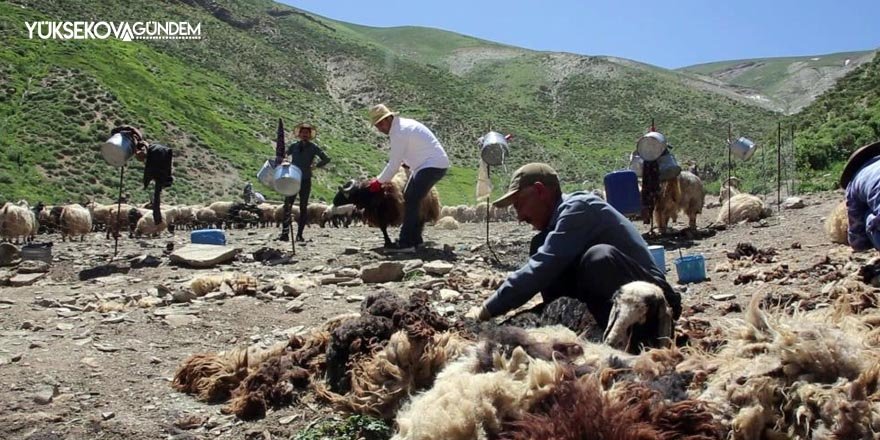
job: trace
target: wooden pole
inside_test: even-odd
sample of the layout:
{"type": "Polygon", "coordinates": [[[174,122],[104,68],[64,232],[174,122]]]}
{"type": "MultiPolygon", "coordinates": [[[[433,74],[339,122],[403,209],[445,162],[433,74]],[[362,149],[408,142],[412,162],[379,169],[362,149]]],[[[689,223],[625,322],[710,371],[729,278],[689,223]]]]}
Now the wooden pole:
{"type": "Polygon", "coordinates": [[[777,143],[777,202],[778,212],[781,212],[781,180],[782,158],[782,147],[781,122],[778,122],[777,143]]]}
{"type": "Polygon", "coordinates": [[[119,188],[117,200],[117,210],[115,226],[114,237],[114,259],[118,253],[118,243],[120,224],[121,198],[123,190],[124,182],[124,174],[125,166],[124,163],[120,170],[119,188]]]}
{"type": "Polygon", "coordinates": [[[730,146],[730,143],[732,139],[732,123],[729,122],[728,127],[727,145],[728,153],[728,182],[727,180],[728,188],[728,213],[727,222],[728,226],[731,222],[732,208],[730,201],[732,196],[732,190],[730,187],[732,184],[731,180],[732,158],[732,154],[730,146]]]}

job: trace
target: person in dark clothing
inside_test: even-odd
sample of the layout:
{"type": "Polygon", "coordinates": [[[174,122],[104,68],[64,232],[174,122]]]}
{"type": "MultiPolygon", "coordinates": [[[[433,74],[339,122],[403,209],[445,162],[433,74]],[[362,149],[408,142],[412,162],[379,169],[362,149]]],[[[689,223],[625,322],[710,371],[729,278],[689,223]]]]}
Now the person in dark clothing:
{"type": "Polygon", "coordinates": [[[507,194],[493,203],[497,207],[514,206],[519,220],[530,224],[540,232],[531,240],[529,261],[520,269],[508,277],[492,296],[481,305],[470,310],[466,317],[482,320],[501,315],[523,305],[540,292],[545,305],[562,296],[573,297],[585,303],[601,328],[607,327],[615,295],[623,285],[633,281],[645,281],[660,287],[675,319],[681,315],[681,298],[667,282],[664,273],[655,264],[646,243],[631,222],[600,198],[588,192],[577,192],[565,195],[561,191],[558,177],[553,169],[546,164],[532,163],[522,167],[514,173],[507,194]]]}
{"type": "Polygon", "coordinates": [[[134,154],[137,160],[145,164],[143,179],[143,187],[145,191],[151,182],[155,182],[154,190],[151,200],[154,221],[157,225],[162,222],[160,195],[163,189],[171,186],[173,182],[172,170],[173,166],[173,150],[169,147],[159,144],[151,144],[146,142],[140,130],[131,126],[121,126],[113,129],[110,134],[123,133],[130,137],[134,146],[134,154]]]}
{"type": "MultiPolygon", "coordinates": [[[[311,188],[312,169],[317,168],[324,168],[331,160],[318,145],[313,142],[316,136],[316,129],[312,125],[303,123],[297,126],[294,130],[299,140],[288,147],[286,155],[290,157],[290,163],[298,167],[303,172],[299,194],[300,202],[300,214],[298,220],[296,240],[301,242],[305,241],[303,237],[303,231],[308,219],[307,210],[311,188]],[[316,165],[314,160],[316,156],[321,159],[316,165]]],[[[296,202],[297,195],[284,197],[282,231],[278,239],[282,241],[289,241],[289,233],[291,224],[290,213],[292,206],[296,202]]],[[[281,163],[285,158],[276,158],[276,163],[281,163]]]]}

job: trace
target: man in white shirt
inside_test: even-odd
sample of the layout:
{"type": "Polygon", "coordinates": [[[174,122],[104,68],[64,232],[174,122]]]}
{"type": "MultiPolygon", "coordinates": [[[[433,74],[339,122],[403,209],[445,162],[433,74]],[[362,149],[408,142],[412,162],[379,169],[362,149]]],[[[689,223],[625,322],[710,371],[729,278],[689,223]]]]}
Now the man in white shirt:
{"type": "Polygon", "coordinates": [[[444,149],[431,130],[419,122],[412,119],[399,117],[397,112],[391,112],[383,103],[371,107],[369,114],[371,124],[390,137],[390,153],[389,160],[381,174],[370,182],[370,191],[379,192],[382,184],[390,181],[404,163],[411,169],[412,173],[404,191],[404,218],[400,232],[400,237],[394,248],[402,252],[411,252],[423,243],[422,235],[423,225],[419,220],[419,208],[422,200],[436,183],[442,179],[450,165],[449,159],[444,149]]]}

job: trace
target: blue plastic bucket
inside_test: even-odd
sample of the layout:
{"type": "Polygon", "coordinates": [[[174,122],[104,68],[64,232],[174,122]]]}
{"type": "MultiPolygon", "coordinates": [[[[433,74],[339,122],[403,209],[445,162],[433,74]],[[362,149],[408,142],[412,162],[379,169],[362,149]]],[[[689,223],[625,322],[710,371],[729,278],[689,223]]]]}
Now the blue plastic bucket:
{"type": "Polygon", "coordinates": [[[638,185],[638,179],[636,173],[631,170],[623,170],[609,173],[604,176],[604,183],[607,202],[620,213],[626,215],[641,214],[641,198],[638,185]]]}
{"type": "Polygon", "coordinates": [[[703,255],[690,255],[677,258],[674,262],[680,283],[700,282],[706,279],[705,261],[703,255]]]}
{"type": "Polygon", "coordinates": [[[656,266],[664,273],[666,272],[665,253],[665,248],[660,245],[652,245],[648,247],[656,266]]]}
{"type": "Polygon", "coordinates": [[[218,229],[205,229],[201,230],[192,231],[191,236],[191,242],[194,244],[225,245],[226,241],[225,235],[223,231],[218,229]]]}

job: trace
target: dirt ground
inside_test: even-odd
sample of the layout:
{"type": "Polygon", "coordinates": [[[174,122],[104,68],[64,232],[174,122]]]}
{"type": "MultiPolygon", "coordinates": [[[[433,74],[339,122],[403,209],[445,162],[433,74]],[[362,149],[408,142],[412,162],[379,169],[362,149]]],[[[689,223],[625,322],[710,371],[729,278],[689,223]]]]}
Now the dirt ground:
{"type": "MultiPolygon", "coordinates": [[[[113,255],[113,243],[94,233],[83,242],[62,242],[58,235],[40,236],[37,241],[54,241],[54,261],[46,277],[27,287],[0,287],[0,439],[109,438],[289,438],[308,424],[333,414],[322,403],[308,399],[296,406],[275,411],[257,422],[244,422],[220,413],[221,405],[207,405],[170,387],[176,367],[190,354],[260,343],[268,346],[344,312],[356,312],[363,297],[384,288],[405,296],[418,289],[435,291],[436,308],[457,319],[492,292],[481,285],[484,279],[502,276],[524,260],[531,231],[524,223],[491,223],[491,244],[502,264],[489,264],[491,254],[485,245],[485,224],[463,224],[457,231],[427,227],[425,237],[433,242],[430,248],[408,257],[390,256],[374,251],[382,245],[380,231],[361,226],[337,229],[308,228],[309,243],[298,247],[294,262],[269,267],[253,260],[252,253],[263,246],[285,249],[290,246],[271,241],[279,232],[275,229],[227,230],[229,244],[243,250],[233,262],[211,269],[194,269],[172,265],[163,253],[169,241],[180,247],[190,241],[188,232],[148,240],[120,239],[119,262],[144,253],[160,258],[161,265],[79,282],[78,272],[109,262],[113,255]],[[234,296],[223,292],[182,302],[170,302],[168,292],[179,294],[194,276],[219,271],[246,273],[258,278],[258,294],[234,296]],[[402,261],[409,271],[403,281],[383,284],[361,284],[358,280],[338,282],[367,264],[392,260],[402,261]],[[442,277],[426,273],[418,267],[436,259],[453,264],[453,270],[442,277]],[[301,294],[282,287],[284,278],[301,284],[315,283],[301,294]],[[460,294],[443,300],[438,289],[452,289],[460,294]]],[[[780,307],[789,307],[794,300],[810,298],[819,305],[821,287],[836,274],[853,270],[847,263],[867,260],[874,253],[853,255],[847,247],[830,244],[823,230],[824,218],[842,197],[840,192],[804,196],[805,208],[779,211],[774,207],[773,216],[759,223],[740,224],[721,230],[706,228],[717,216],[717,209],[706,209],[698,221],[702,238],[690,240],[681,236],[648,239],[650,244],[665,244],[669,282],[678,281],[672,262],[679,255],[699,253],[706,257],[708,281],[682,286],[686,318],[711,323],[713,317],[739,313],[755,291],[765,290],[780,307]],[[746,269],[733,266],[727,256],[740,243],[750,243],[759,249],[776,248],[775,260],[746,269]],[[755,268],[782,271],[778,278],[761,281],[746,275],[755,268]]],[[[16,267],[0,268],[0,280],[15,273],[16,267]]],[[[685,227],[681,217],[676,228],[685,227]]]]}

